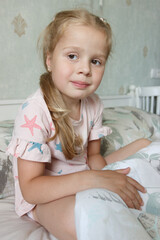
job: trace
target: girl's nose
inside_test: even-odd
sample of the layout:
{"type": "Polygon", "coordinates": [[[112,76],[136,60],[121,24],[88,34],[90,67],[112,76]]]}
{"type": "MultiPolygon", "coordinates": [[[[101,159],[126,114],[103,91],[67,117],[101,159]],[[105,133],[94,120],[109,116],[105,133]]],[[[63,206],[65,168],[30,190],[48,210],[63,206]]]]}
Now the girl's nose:
{"type": "Polygon", "coordinates": [[[79,66],[78,73],[80,74],[84,74],[86,76],[90,76],[91,74],[91,66],[89,62],[85,61],[83,62],[81,62],[79,66]]]}

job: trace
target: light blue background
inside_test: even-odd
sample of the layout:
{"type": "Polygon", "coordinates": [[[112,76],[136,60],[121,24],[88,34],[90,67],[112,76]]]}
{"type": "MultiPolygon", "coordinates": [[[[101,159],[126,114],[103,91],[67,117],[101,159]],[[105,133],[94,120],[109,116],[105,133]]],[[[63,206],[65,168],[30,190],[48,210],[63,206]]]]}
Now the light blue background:
{"type": "Polygon", "coordinates": [[[21,99],[25,98],[37,89],[39,82],[39,77],[43,70],[43,65],[36,48],[37,40],[40,33],[51,20],[56,12],[65,9],[77,7],[85,7],[94,13],[107,19],[111,26],[113,31],[113,47],[112,54],[106,66],[105,74],[102,83],[97,92],[101,95],[114,95],[126,93],[129,85],[133,84],[137,86],[141,86],[160,85],[160,79],[150,79],[150,72],[152,68],[160,68],[160,0],[103,0],[103,7],[99,7],[99,0],[0,0],[0,89],[0,99],[21,99]],[[14,27],[13,20],[20,14],[25,21],[27,25],[25,32],[20,38],[14,31],[14,27]]]}

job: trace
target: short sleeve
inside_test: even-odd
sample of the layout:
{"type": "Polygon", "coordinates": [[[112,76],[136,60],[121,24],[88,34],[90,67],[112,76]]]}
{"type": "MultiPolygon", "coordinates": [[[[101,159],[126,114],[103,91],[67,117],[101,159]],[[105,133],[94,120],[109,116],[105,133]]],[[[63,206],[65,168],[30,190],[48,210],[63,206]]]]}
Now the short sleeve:
{"type": "Polygon", "coordinates": [[[104,108],[102,103],[99,97],[95,94],[93,95],[92,96],[91,107],[93,110],[94,111],[92,115],[93,115],[93,120],[90,121],[91,129],[89,137],[89,141],[96,140],[108,135],[110,135],[112,132],[111,128],[106,126],[103,126],[102,123],[102,118],[103,110],[104,108]]]}
{"type": "Polygon", "coordinates": [[[54,129],[52,125],[51,119],[48,119],[46,112],[43,110],[41,105],[34,100],[33,102],[33,100],[25,103],[24,103],[20,109],[17,117],[15,123],[12,139],[8,147],[7,153],[8,153],[16,157],[16,158],[19,157],[27,160],[43,162],[50,162],[51,160],[51,156],[50,149],[47,143],[48,138],[53,134],[52,132],[54,129]]]}

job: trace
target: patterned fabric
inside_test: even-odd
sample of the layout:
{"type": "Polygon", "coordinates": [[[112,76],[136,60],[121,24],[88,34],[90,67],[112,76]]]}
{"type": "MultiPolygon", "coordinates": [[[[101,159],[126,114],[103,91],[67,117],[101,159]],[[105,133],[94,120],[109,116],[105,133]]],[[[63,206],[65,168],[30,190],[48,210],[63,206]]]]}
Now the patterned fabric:
{"type": "Polygon", "coordinates": [[[144,186],[147,192],[144,194],[145,193],[140,193],[142,198],[144,202],[144,206],[142,206],[142,211],[143,211],[150,214],[156,215],[160,217],[160,140],[156,142],[153,142],[145,148],[142,149],[136,153],[124,160],[116,162],[106,166],[104,169],[107,170],[112,170],[123,169],[129,167],[131,169],[128,175],[129,176],[134,179],[142,185],[144,186]]]}
{"type": "Polygon", "coordinates": [[[13,122],[11,121],[2,121],[4,122],[0,122],[0,198],[3,198],[14,195],[14,181],[12,171],[12,165],[9,155],[8,157],[5,153],[10,140],[11,140],[11,136],[13,127],[13,122]]]}
{"type": "Polygon", "coordinates": [[[148,233],[153,239],[154,240],[160,240],[160,217],[145,213],[141,213],[138,215],[138,219],[141,223],[148,233]]]}
{"type": "Polygon", "coordinates": [[[81,101],[80,118],[78,121],[71,119],[74,129],[78,136],[80,134],[83,140],[83,153],[71,160],[66,159],[62,151],[61,143],[58,136],[52,141],[48,142],[48,139],[54,136],[55,132],[54,123],[53,123],[48,109],[40,89],[36,93],[26,100],[19,111],[17,118],[16,117],[14,132],[12,140],[8,148],[8,153],[14,156],[13,164],[14,176],[15,180],[16,212],[20,216],[26,213],[32,209],[35,205],[28,204],[23,198],[20,190],[17,169],[17,158],[19,157],[26,160],[32,161],[43,162],[47,163],[45,174],[48,175],[61,175],[90,169],[87,163],[87,151],[88,141],[99,139],[111,133],[110,128],[102,126],[102,117],[103,107],[101,102],[97,95],[94,94],[87,98],[81,101]]]}
{"type": "Polygon", "coordinates": [[[112,152],[140,138],[147,138],[152,140],[153,141],[159,140],[160,138],[160,116],[153,114],[148,113],[140,109],[139,109],[132,107],[117,107],[115,108],[105,108],[103,114],[103,125],[106,126],[110,127],[112,130],[112,134],[103,138],[102,141],[101,149],[101,153],[105,156],[106,156],[112,152]]]}

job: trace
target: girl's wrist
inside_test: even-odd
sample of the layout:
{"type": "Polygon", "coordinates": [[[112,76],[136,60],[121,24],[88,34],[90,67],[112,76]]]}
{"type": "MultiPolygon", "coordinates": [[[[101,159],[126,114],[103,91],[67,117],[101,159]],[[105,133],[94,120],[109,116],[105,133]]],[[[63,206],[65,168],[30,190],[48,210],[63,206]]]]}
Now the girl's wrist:
{"type": "Polygon", "coordinates": [[[99,186],[96,186],[96,182],[95,181],[97,174],[98,170],[88,170],[84,172],[86,173],[86,175],[82,180],[82,185],[84,186],[85,190],[88,189],[95,188],[99,186]]]}
{"type": "Polygon", "coordinates": [[[95,178],[94,180],[95,176],[95,174],[96,170],[87,170],[82,172],[81,172],[80,176],[79,183],[82,189],[81,190],[81,191],[85,190],[96,187],[94,185],[95,178]]]}

